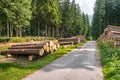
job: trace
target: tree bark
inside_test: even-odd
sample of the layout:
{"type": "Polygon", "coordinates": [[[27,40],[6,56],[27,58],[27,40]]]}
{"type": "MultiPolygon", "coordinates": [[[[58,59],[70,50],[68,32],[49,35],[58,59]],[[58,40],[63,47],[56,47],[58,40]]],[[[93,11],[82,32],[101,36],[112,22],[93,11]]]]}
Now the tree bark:
{"type": "Polygon", "coordinates": [[[9,21],[7,21],[7,37],[11,36],[10,35],[9,33],[10,33],[9,25],[9,21]]]}
{"type": "Polygon", "coordinates": [[[10,36],[12,39],[13,33],[13,25],[10,21],[10,36]]]}
{"type": "Polygon", "coordinates": [[[55,35],[54,30],[54,26],[52,26],[52,35],[53,39],[55,36],[54,33],[55,35]]]}
{"type": "Polygon", "coordinates": [[[20,55],[18,54],[25,55],[38,55],[42,56],[44,53],[44,49],[9,49],[11,50],[3,51],[2,50],[1,54],[17,54],[20,55]]]}
{"type": "Polygon", "coordinates": [[[59,26],[57,26],[56,29],[56,37],[59,38],[60,36],[59,30],[59,26]]]}
{"type": "Polygon", "coordinates": [[[51,27],[49,25],[48,30],[48,37],[51,37],[51,27]]]}
{"type": "Polygon", "coordinates": [[[38,36],[40,36],[40,26],[39,15],[38,18],[38,36]]]}
{"type": "Polygon", "coordinates": [[[19,28],[19,36],[22,37],[22,28],[19,28]]]}
{"type": "Polygon", "coordinates": [[[48,37],[47,31],[48,29],[46,28],[48,28],[46,23],[45,25],[46,37],[48,37]]]}
{"type": "Polygon", "coordinates": [[[16,37],[18,37],[18,26],[16,29],[16,37]]]}
{"type": "Polygon", "coordinates": [[[25,46],[13,46],[7,49],[38,49],[43,48],[44,45],[27,45],[25,46]]]}

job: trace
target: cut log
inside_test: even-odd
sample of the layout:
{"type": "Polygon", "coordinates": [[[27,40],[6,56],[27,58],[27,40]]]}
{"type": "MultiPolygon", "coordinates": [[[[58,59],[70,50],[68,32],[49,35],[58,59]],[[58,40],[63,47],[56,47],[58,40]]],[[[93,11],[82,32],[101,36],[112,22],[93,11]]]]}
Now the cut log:
{"type": "Polygon", "coordinates": [[[50,52],[50,48],[48,46],[45,51],[45,52],[49,53],[50,52]]]}
{"type": "Polygon", "coordinates": [[[80,38],[63,38],[59,40],[59,43],[66,42],[73,42],[73,44],[77,44],[76,43],[78,44],[80,42],[80,38]]]}
{"type": "Polygon", "coordinates": [[[6,54],[7,59],[8,58],[11,58],[13,56],[10,54],[6,54]]]}
{"type": "Polygon", "coordinates": [[[85,42],[86,38],[85,40],[85,35],[80,35],[71,37],[72,38],[78,39],[78,43],[81,42],[85,42]]]}
{"type": "Polygon", "coordinates": [[[11,49],[6,51],[2,51],[1,54],[16,54],[29,55],[38,55],[42,56],[44,53],[44,49],[42,48],[40,49],[11,49]]]}
{"type": "Polygon", "coordinates": [[[63,45],[63,48],[66,48],[70,46],[71,45],[63,45]]]}
{"type": "Polygon", "coordinates": [[[29,61],[32,61],[37,58],[35,55],[29,55],[28,58],[29,61]]]}
{"type": "Polygon", "coordinates": [[[60,44],[58,42],[56,45],[57,49],[60,48],[60,44]]]}
{"type": "Polygon", "coordinates": [[[54,50],[52,46],[50,47],[49,48],[50,52],[54,52],[54,50]]]}
{"type": "Polygon", "coordinates": [[[60,45],[73,45],[74,42],[72,41],[69,41],[65,42],[59,42],[60,45]]]}
{"type": "Polygon", "coordinates": [[[49,47],[53,46],[54,44],[54,42],[52,41],[47,42],[49,43],[49,47]]]}
{"type": "Polygon", "coordinates": [[[43,45],[47,43],[45,42],[41,42],[37,43],[25,43],[12,45],[12,47],[15,46],[24,46],[37,45],[43,45]]]}
{"type": "Polygon", "coordinates": [[[7,49],[37,49],[46,48],[46,45],[28,45],[26,46],[13,46],[7,49]]]}
{"type": "Polygon", "coordinates": [[[47,51],[49,46],[47,42],[43,47],[44,50],[47,51]]]}
{"type": "Polygon", "coordinates": [[[118,26],[116,26],[108,25],[108,27],[104,29],[104,33],[101,35],[99,39],[104,43],[105,41],[109,40],[113,40],[114,42],[114,46],[116,47],[120,46],[120,27],[118,26]]]}
{"type": "Polygon", "coordinates": [[[54,44],[53,49],[55,52],[57,50],[57,46],[58,45],[54,44]]]}

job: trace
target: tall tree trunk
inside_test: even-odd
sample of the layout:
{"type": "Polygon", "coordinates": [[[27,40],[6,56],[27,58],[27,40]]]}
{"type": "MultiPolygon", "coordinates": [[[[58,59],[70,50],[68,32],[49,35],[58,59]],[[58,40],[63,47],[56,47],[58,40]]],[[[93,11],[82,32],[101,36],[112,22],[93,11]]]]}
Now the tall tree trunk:
{"type": "Polygon", "coordinates": [[[46,37],[48,37],[47,30],[48,30],[47,27],[48,29],[47,22],[48,21],[45,21],[45,25],[46,37]]]}
{"type": "Polygon", "coordinates": [[[54,26],[52,26],[52,35],[53,39],[55,36],[54,33],[55,35],[54,30],[54,26]]]}
{"type": "Polygon", "coordinates": [[[18,31],[19,31],[17,26],[16,29],[16,37],[18,37],[18,31]]]}
{"type": "Polygon", "coordinates": [[[0,38],[1,36],[1,28],[0,30],[0,38]]]}
{"type": "Polygon", "coordinates": [[[9,35],[10,31],[9,27],[10,29],[9,25],[9,21],[7,21],[7,37],[10,37],[10,33],[9,35]]]}
{"type": "Polygon", "coordinates": [[[46,24],[45,28],[46,26],[45,30],[46,28],[46,37],[48,37],[47,30],[47,24],[46,24]]]}
{"type": "Polygon", "coordinates": [[[21,38],[22,36],[22,28],[19,28],[19,34],[21,38]]]}
{"type": "Polygon", "coordinates": [[[49,25],[48,30],[48,37],[51,37],[51,27],[49,25]]]}
{"type": "Polygon", "coordinates": [[[56,26],[56,37],[59,38],[60,36],[59,30],[59,26],[56,26]]]}
{"type": "Polygon", "coordinates": [[[40,25],[39,16],[38,19],[38,36],[40,36],[40,25]]]}
{"type": "Polygon", "coordinates": [[[13,35],[13,26],[11,22],[10,23],[10,35],[11,39],[13,35]]]}

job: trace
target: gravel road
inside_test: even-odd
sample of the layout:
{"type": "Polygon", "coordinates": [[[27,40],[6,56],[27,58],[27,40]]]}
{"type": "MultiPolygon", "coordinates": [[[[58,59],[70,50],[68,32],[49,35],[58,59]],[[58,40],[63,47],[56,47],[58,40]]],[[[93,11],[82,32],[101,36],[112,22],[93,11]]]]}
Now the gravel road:
{"type": "Polygon", "coordinates": [[[98,51],[96,46],[96,42],[94,41],[90,41],[88,42],[80,48],[75,49],[62,57],[54,61],[50,64],[43,68],[39,70],[38,70],[32,74],[27,76],[28,77],[21,79],[24,80],[103,80],[103,75],[102,70],[98,57],[98,51]]]}

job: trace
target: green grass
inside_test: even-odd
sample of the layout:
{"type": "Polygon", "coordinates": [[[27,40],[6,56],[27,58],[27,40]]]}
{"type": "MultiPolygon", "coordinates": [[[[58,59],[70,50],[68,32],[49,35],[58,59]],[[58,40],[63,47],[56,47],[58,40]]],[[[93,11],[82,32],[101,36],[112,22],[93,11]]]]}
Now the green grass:
{"type": "Polygon", "coordinates": [[[13,38],[7,37],[0,37],[0,43],[13,42],[25,42],[38,41],[49,40],[53,40],[55,38],[49,37],[34,37],[31,36],[27,37],[11,37],[13,38]]]}
{"type": "Polygon", "coordinates": [[[98,40],[98,44],[101,57],[101,61],[103,69],[105,80],[120,80],[120,52],[118,48],[114,48],[109,41],[109,43],[106,43],[104,44],[99,41],[98,40]]]}
{"type": "Polygon", "coordinates": [[[0,52],[4,50],[7,50],[8,47],[0,47],[0,52]]]}
{"type": "Polygon", "coordinates": [[[20,80],[26,76],[27,75],[35,71],[40,68],[41,68],[50,63],[56,59],[62,56],[68,52],[78,47],[79,46],[83,45],[81,44],[77,44],[79,45],[74,45],[64,49],[61,48],[59,49],[55,52],[39,59],[39,60],[34,61],[27,63],[27,66],[21,65],[22,64],[10,63],[1,63],[0,66],[0,80],[20,80]]]}
{"type": "MultiPolygon", "coordinates": [[[[8,47],[0,47],[0,52],[4,50],[7,50],[8,47]]],[[[0,60],[4,58],[4,56],[0,55],[0,60]]]]}

